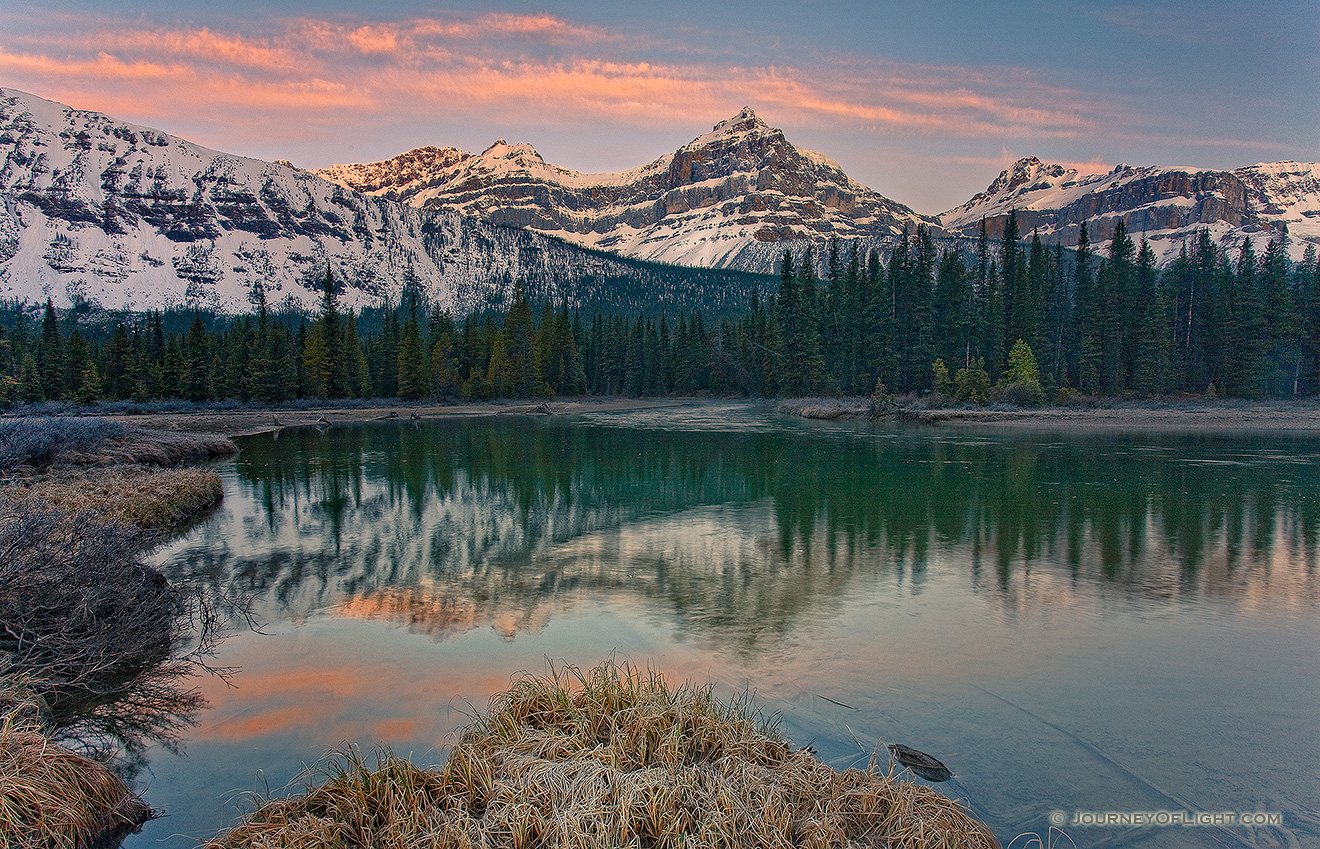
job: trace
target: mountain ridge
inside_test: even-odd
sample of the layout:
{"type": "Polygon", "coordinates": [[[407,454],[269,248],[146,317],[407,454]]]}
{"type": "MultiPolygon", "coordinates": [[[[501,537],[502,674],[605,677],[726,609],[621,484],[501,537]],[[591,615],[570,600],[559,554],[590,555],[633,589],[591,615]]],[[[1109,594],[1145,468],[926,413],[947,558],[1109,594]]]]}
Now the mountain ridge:
{"type": "Polygon", "coordinates": [[[107,308],[197,307],[232,313],[248,311],[259,284],[273,308],[316,309],[327,270],[340,282],[346,308],[400,299],[409,286],[457,314],[507,300],[515,278],[526,278],[535,295],[578,306],[610,304],[631,310],[668,309],[675,314],[709,302],[726,311],[756,284],[730,273],[674,272],[583,249],[531,231],[506,228],[444,209],[423,210],[346,188],[284,162],[267,162],[212,150],[151,128],[76,109],[17,90],[0,88],[0,296],[37,302],[50,298],[61,304],[96,302],[107,308]]]}
{"type": "MultiPolygon", "coordinates": [[[[922,224],[938,231],[939,223],[852,180],[835,161],[820,153],[791,145],[781,130],[769,126],[748,106],[742,110],[680,148],[636,168],[588,175],[546,163],[532,145],[498,141],[477,155],[450,148],[418,148],[382,162],[333,166],[316,172],[343,185],[424,208],[452,208],[490,221],[539,230],[581,244],[641,259],[690,265],[728,267],[755,244],[829,238],[889,238],[922,224]],[[425,158],[433,164],[428,171],[409,167],[425,158]],[[390,172],[398,176],[391,184],[379,178],[390,172]]],[[[773,268],[741,266],[749,270],[771,272],[773,268]]]]}
{"type": "Polygon", "coordinates": [[[1110,239],[1120,219],[1129,233],[1146,235],[1162,265],[1174,259],[1184,242],[1202,229],[1209,229],[1213,239],[1227,250],[1237,246],[1245,235],[1261,242],[1287,234],[1293,260],[1300,259],[1308,244],[1320,244],[1320,163],[1262,163],[1229,171],[1181,166],[1131,166],[1122,163],[1105,173],[1091,174],[1033,157],[1018,159],[986,188],[962,205],[940,215],[941,223],[951,232],[975,238],[984,218],[990,238],[1000,238],[1010,210],[1016,210],[1021,233],[1038,231],[1044,241],[1075,248],[1083,220],[1093,245],[1110,239]]]}
{"type": "Polygon", "coordinates": [[[807,246],[834,238],[886,256],[903,231],[926,225],[942,247],[964,250],[984,219],[992,238],[999,238],[1010,210],[1017,209],[1020,231],[1072,247],[1085,220],[1093,245],[1107,241],[1118,221],[1150,239],[1163,265],[1202,227],[1228,251],[1248,235],[1259,241],[1288,234],[1292,259],[1320,240],[1320,164],[1264,163],[1230,171],[1164,166],[1118,166],[1101,175],[1029,157],[1017,161],[966,203],[937,217],[922,215],[861,185],[824,154],[796,147],[748,107],[673,152],[628,170],[588,175],[546,163],[532,145],[498,140],[477,155],[449,147],[420,147],[379,162],[309,170],[215,151],[154,129],[0,87],[0,297],[97,303],[110,308],[204,307],[230,313],[247,310],[259,285],[274,308],[316,309],[327,268],[342,283],[345,306],[398,302],[408,288],[457,313],[507,301],[515,279],[526,278],[534,295],[579,306],[678,313],[695,307],[727,312],[765,280],[691,270],[695,266],[773,274],[785,249],[800,257],[807,246]]]}

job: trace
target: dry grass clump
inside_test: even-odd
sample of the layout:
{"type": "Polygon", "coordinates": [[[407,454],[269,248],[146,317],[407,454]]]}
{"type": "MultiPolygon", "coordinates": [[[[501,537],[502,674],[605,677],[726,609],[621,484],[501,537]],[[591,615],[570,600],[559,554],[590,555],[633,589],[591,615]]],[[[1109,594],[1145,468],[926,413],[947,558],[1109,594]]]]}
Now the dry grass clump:
{"type": "Polygon", "coordinates": [[[869,410],[867,398],[795,398],[782,400],[777,407],[778,413],[812,419],[833,420],[847,418],[858,418],[866,416],[869,410]]]}
{"type": "Polygon", "coordinates": [[[996,847],[995,837],[963,808],[931,789],[900,781],[874,767],[836,772],[806,750],[794,749],[744,704],[723,704],[713,697],[710,687],[669,687],[660,674],[606,664],[583,674],[569,667],[544,678],[521,678],[465,730],[442,770],[425,770],[383,751],[372,769],[355,750],[322,771],[325,782],[294,798],[265,800],[239,826],[217,837],[207,848],[346,846],[397,847],[430,846],[494,849],[618,847],[915,847],[996,847]]]}
{"type": "Polygon", "coordinates": [[[101,467],[91,470],[70,470],[55,472],[39,478],[28,478],[13,482],[6,493],[10,498],[51,507],[72,517],[94,509],[109,520],[125,522],[147,531],[167,531],[220,502],[223,496],[223,486],[219,475],[211,470],[160,468],[133,465],[101,467]]]}
{"type": "Polygon", "coordinates": [[[99,455],[113,463],[131,463],[162,466],[173,466],[198,462],[237,453],[237,446],[228,438],[222,435],[151,430],[128,426],[120,438],[107,441],[99,455]]]}
{"type": "Polygon", "coordinates": [[[73,849],[77,847],[117,846],[127,834],[136,830],[155,813],[117,776],[101,763],[50,743],[35,711],[19,705],[0,715],[0,846],[4,849],[73,849]]]}

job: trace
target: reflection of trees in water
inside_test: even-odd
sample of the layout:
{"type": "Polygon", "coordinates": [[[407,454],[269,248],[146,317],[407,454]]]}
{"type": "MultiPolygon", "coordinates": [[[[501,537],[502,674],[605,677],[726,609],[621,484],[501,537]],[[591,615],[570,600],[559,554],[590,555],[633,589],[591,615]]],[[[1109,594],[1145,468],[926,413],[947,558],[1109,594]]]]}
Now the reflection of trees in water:
{"type": "Polygon", "coordinates": [[[557,607],[601,591],[662,600],[692,627],[742,643],[784,630],[811,608],[832,603],[857,573],[927,569],[934,551],[968,565],[975,585],[1014,604],[1027,604],[1021,578],[1046,566],[1069,581],[1158,595],[1212,594],[1248,598],[1264,594],[1281,604],[1314,603],[1317,593],[1313,567],[1320,522],[1314,442],[1274,437],[1014,437],[996,434],[993,440],[927,431],[676,432],[595,427],[563,422],[502,419],[296,431],[248,440],[237,463],[251,512],[203,530],[175,559],[175,567],[265,593],[289,616],[347,601],[344,612],[393,618],[436,633],[494,623],[507,632],[538,628],[557,607]]]}
{"type": "Polygon", "coordinates": [[[1068,567],[1075,576],[1138,588],[1167,586],[1171,576],[1179,592],[1235,593],[1279,566],[1304,578],[1302,590],[1313,599],[1317,593],[1312,574],[1320,525],[1320,506],[1311,495],[1319,481],[1314,441],[1267,438],[1161,437],[1154,440],[1097,435],[1051,442],[1040,439],[923,437],[906,434],[809,441],[780,459],[774,491],[784,541],[809,536],[820,522],[847,540],[882,545],[921,570],[932,545],[944,548],[971,547],[974,562],[990,561],[998,587],[1007,588],[1017,570],[1045,560],[1068,567]]]}

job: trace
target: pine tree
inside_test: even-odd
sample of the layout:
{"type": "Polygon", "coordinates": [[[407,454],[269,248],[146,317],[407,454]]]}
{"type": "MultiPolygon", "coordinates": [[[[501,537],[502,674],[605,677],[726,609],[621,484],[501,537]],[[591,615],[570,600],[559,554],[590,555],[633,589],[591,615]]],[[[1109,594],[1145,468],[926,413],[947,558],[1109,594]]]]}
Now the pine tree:
{"type": "Polygon", "coordinates": [[[210,340],[204,323],[199,312],[195,312],[193,321],[183,342],[183,371],[182,375],[184,398],[194,401],[205,401],[211,397],[211,380],[210,371],[212,364],[210,340]]]}
{"type": "Polygon", "coordinates": [[[972,296],[971,279],[959,254],[953,250],[945,250],[941,257],[937,274],[932,305],[931,334],[934,350],[942,362],[963,362],[970,357],[969,318],[969,308],[972,296]]]}
{"type": "Polygon", "coordinates": [[[115,400],[127,399],[132,392],[130,363],[132,359],[131,343],[127,329],[122,322],[118,321],[103,351],[103,367],[100,371],[105,376],[104,391],[105,397],[115,400]]]}
{"type": "Polygon", "coordinates": [[[352,381],[344,345],[344,339],[337,299],[337,284],[328,266],[322,284],[322,308],[317,323],[320,327],[326,363],[324,395],[317,397],[342,398],[351,394],[350,388],[352,381]]]}
{"type": "Polygon", "coordinates": [[[345,394],[350,397],[370,397],[374,395],[370,371],[362,344],[358,329],[358,318],[351,308],[344,318],[341,347],[344,357],[345,394]]]}
{"type": "Polygon", "coordinates": [[[1258,281],[1262,351],[1262,389],[1265,394],[1278,397],[1296,394],[1300,378],[1301,346],[1298,300],[1290,284],[1290,264],[1287,253],[1287,234],[1269,240],[1259,262],[1258,281]]]}
{"type": "Polygon", "coordinates": [[[1171,390],[1173,381],[1173,348],[1172,301],[1155,270],[1155,252],[1144,237],[1137,258],[1137,286],[1151,294],[1146,299],[1140,324],[1134,335],[1137,340],[1137,351],[1133,364],[1133,389],[1145,395],[1161,395],[1171,390]]]}
{"type": "Polygon", "coordinates": [[[407,399],[420,399],[429,394],[431,387],[429,375],[429,359],[424,353],[419,324],[416,316],[417,298],[415,294],[410,294],[409,315],[403,327],[397,355],[397,374],[398,396],[407,399]]]}
{"type": "Polygon", "coordinates": [[[302,369],[304,393],[311,397],[321,399],[330,397],[331,377],[332,366],[325,338],[326,326],[318,320],[308,329],[303,349],[303,364],[302,369]]]}
{"type": "Polygon", "coordinates": [[[59,398],[63,392],[65,364],[64,359],[64,339],[52,301],[48,298],[45,304],[42,321],[42,336],[36,359],[40,376],[40,386],[41,398],[59,398]]]}
{"type": "Polygon", "coordinates": [[[75,325],[64,346],[63,367],[58,383],[60,387],[60,397],[77,399],[88,360],[88,348],[83,336],[75,325]]]}
{"type": "Polygon", "coordinates": [[[504,330],[512,382],[511,395],[515,397],[529,397],[537,393],[540,384],[532,322],[532,312],[524,281],[520,277],[515,283],[513,301],[506,317],[504,330]]]}
{"type": "Polygon", "coordinates": [[[184,352],[182,343],[177,334],[171,332],[164,343],[161,364],[159,397],[170,398],[182,398],[186,397],[184,352]]]}
{"type": "Polygon", "coordinates": [[[1032,316],[1036,307],[1033,303],[1022,249],[1019,243],[1020,233],[1017,210],[1013,208],[1008,215],[1002,237],[999,264],[1004,318],[1003,335],[995,340],[1000,347],[990,361],[992,366],[1005,361],[1010,346],[1015,340],[1034,338],[1035,330],[1032,316]]]}

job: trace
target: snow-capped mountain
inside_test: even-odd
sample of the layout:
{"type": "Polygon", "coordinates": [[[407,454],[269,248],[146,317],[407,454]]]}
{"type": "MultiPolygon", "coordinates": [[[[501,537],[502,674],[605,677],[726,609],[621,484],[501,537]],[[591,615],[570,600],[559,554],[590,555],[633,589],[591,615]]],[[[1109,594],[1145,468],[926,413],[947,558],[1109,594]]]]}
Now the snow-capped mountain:
{"type": "Polygon", "coordinates": [[[268,163],[211,150],[159,131],[72,108],[12,89],[0,89],[0,296],[38,302],[50,296],[59,305],[86,300],[110,308],[203,307],[228,312],[247,312],[259,281],[271,306],[316,307],[327,267],[344,286],[341,298],[346,306],[375,305],[387,297],[397,303],[406,284],[418,287],[433,301],[459,312],[503,300],[517,277],[525,277],[536,293],[549,292],[581,305],[670,310],[741,302],[751,282],[709,272],[693,286],[692,281],[527,231],[481,222],[452,209],[423,210],[382,197],[365,195],[284,162],[268,163]]]}
{"type": "Polygon", "coordinates": [[[986,189],[966,203],[939,216],[945,229],[974,237],[984,217],[990,237],[999,238],[1011,210],[1016,209],[1021,232],[1026,236],[1038,229],[1043,240],[1075,247],[1081,222],[1085,221],[1092,244],[1110,240],[1120,219],[1133,236],[1146,235],[1162,264],[1176,256],[1185,239],[1193,238],[1200,229],[1208,229],[1215,240],[1230,249],[1248,235],[1262,247],[1268,239],[1286,233],[1290,239],[1290,254],[1299,259],[1308,243],[1320,241],[1320,164],[1284,162],[1251,166],[1230,172],[1176,167],[1119,165],[1106,174],[1087,174],[1033,158],[1019,159],[986,189]]]}
{"type": "Polygon", "coordinates": [[[857,183],[825,155],[793,146],[780,130],[768,126],[749,107],[678,150],[642,166],[618,173],[583,174],[546,163],[532,146],[498,141],[478,155],[449,148],[420,148],[383,162],[336,166],[317,172],[345,187],[427,209],[455,209],[490,222],[535,229],[587,246],[652,261],[770,272],[785,243],[828,238],[882,240],[923,223],[938,229],[938,222],[857,183]]]}

